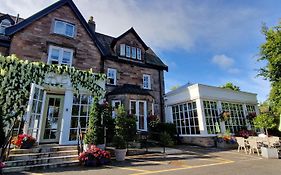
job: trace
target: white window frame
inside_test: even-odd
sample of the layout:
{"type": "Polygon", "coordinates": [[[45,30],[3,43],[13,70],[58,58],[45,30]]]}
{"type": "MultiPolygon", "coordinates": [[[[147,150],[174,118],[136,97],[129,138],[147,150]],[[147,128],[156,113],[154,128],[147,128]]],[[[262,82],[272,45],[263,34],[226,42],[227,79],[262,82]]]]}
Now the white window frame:
{"type": "Polygon", "coordinates": [[[54,23],[53,32],[54,33],[62,35],[69,37],[74,38],[76,29],[76,25],[68,22],[56,19],[55,19],[54,23]],[[63,23],[64,31],[65,32],[60,32],[56,30],[56,27],[57,23],[60,23],[58,22],[63,23]],[[68,35],[66,32],[66,26],[68,25],[73,26],[72,35],[68,35]]]}
{"type": "Polygon", "coordinates": [[[151,76],[147,74],[143,74],[143,89],[151,89],[151,76]],[[145,78],[149,78],[147,79],[148,83],[147,81],[148,85],[146,88],[145,78]]]}
{"type": "Polygon", "coordinates": [[[59,52],[58,65],[67,65],[72,66],[73,57],[73,53],[74,53],[72,49],[65,48],[51,45],[49,46],[48,57],[48,62],[46,63],[51,64],[51,62],[53,59],[51,57],[52,49],[56,49],[60,51],[59,52]],[[71,54],[70,60],[69,64],[62,64],[63,55],[64,51],[70,52],[71,54]]]}
{"type": "Polygon", "coordinates": [[[135,102],[136,114],[134,114],[132,115],[136,115],[137,120],[136,124],[137,126],[137,130],[143,131],[147,131],[147,102],[142,100],[130,100],[129,103],[129,113],[132,114],[132,113],[131,112],[132,107],[131,103],[134,102],[135,102]],[[142,103],[144,104],[144,128],[142,129],[139,128],[140,112],[139,107],[141,102],[142,103]]]}
{"type": "Polygon", "coordinates": [[[109,78],[113,78],[114,80],[114,84],[109,83],[109,81],[107,81],[107,84],[110,85],[116,85],[117,80],[116,76],[117,78],[117,70],[112,68],[108,68],[107,71],[107,80],[109,78]],[[110,71],[113,71],[114,73],[114,77],[110,77],[109,74],[110,71]]]}
{"type": "Polygon", "coordinates": [[[131,57],[134,59],[138,58],[137,57],[137,48],[135,47],[131,47],[131,57]]]}
{"type": "Polygon", "coordinates": [[[141,60],[142,58],[141,54],[142,56],[141,52],[141,49],[139,48],[137,48],[137,54],[136,52],[137,56],[136,54],[138,60],[141,60]]]}
{"type": "Polygon", "coordinates": [[[120,56],[125,56],[126,54],[126,50],[125,52],[126,48],[126,45],[124,44],[120,44],[120,56]]]}
{"type": "Polygon", "coordinates": [[[112,113],[112,118],[115,118],[116,116],[116,110],[115,112],[116,103],[120,103],[118,104],[122,105],[121,100],[113,100],[111,101],[112,113]]]}
{"type": "Polygon", "coordinates": [[[127,45],[125,45],[126,49],[125,48],[125,53],[126,57],[131,58],[131,46],[127,45]]]}

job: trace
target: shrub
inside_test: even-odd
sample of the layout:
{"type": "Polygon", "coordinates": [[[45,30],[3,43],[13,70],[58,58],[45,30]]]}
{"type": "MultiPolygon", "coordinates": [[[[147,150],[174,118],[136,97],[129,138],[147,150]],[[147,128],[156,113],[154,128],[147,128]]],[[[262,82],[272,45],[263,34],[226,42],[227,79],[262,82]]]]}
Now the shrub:
{"type": "Polygon", "coordinates": [[[164,131],[169,134],[172,139],[175,139],[175,137],[177,134],[177,132],[175,124],[171,123],[158,123],[155,127],[151,128],[153,133],[152,134],[152,139],[159,141],[160,138],[158,134],[162,133],[164,131]]]}
{"type": "Polygon", "coordinates": [[[120,105],[117,110],[117,113],[115,121],[116,125],[115,124],[116,134],[118,136],[123,137],[123,138],[126,142],[131,141],[133,141],[136,137],[136,131],[137,133],[136,124],[136,119],[134,115],[128,115],[125,110],[123,105],[120,105]]]}
{"type": "Polygon", "coordinates": [[[276,123],[274,121],[274,117],[271,117],[268,113],[264,113],[259,115],[253,120],[254,125],[256,128],[265,129],[266,135],[268,135],[268,129],[272,129],[272,128],[276,127],[276,123]]]}
{"type": "Polygon", "coordinates": [[[173,140],[169,133],[168,133],[164,131],[164,133],[163,131],[160,135],[160,143],[162,147],[163,145],[163,151],[165,154],[165,147],[170,146],[174,145],[173,144],[173,140]]]}
{"type": "Polygon", "coordinates": [[[248,138],[250,136],[256,136],[256,135],[255,131],[248,130],[244,129],[241,130],[236,133],[236,136],[241,137],[248,138]]]}
{"type": "Polygon", "coordinates": [[[126,147],[126,143],[123,137],[119,136],[118,137],[117,135],[113,137],[113,146],[117,149],[125,149],[126,147]]]}

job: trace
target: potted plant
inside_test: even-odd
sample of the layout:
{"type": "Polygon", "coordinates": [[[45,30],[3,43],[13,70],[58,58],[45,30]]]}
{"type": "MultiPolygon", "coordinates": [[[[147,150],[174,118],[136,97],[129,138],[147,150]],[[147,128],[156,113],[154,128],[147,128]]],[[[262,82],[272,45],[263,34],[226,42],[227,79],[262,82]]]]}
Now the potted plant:
{"type": "Polygon", "coordinates": [[[22,149],[27,149],[31,148],[34,144],[36,140],[30,135],[25,134],[22,134],[18,135],[19,136],[13,138],[12,140],[12,144],[16,146],[17,148],[22,149]]]}
{"type": "Polygon", "coordinates": [[[223,111],[220,115],[220,119],[223,121],[227,121],[231,116],[230,112],[228,111],[223,111]]]}
{"type": "Polygon", "coordinates": [[[126,143],[123,137],[121,136],[117,136],[117,135],[113,137],[113,145],[115,148],[115,152],[116,160],[119,161],[124,161],[125,159],[125,158],[127,151],[126,147],[126,143]]]}
{"type": "Polygon", "coordinates": [[[89,119],[89,124],[88,129],[85,135],[83,148],[85,152],[88,148],[90,148],[91,145],[96,144],[96,145],[104,143],[103,142],[103,130],[101,126],[101,122],[100,117],[101,119],[99,105],[98,100],[99,99],[95,98],[90,110],[89,119]]]}
{"type": "Polygon", "coordinates": [[[80,154],[78,158],[81,164],[85,166],[99,166],[106,165],[110,163],[110,157],[111,159],[110,153],[95,146],[96,145],[91,145],[90,148],[85,151],[81,153],[80,154]]]}
{"type": "MultiPolygon", "coordinates": [[[[274,117],[270,116],[270,114],[268,113],[263,113],[254,118],[253,122],[255,127],[257,128],[264,129],[267,136],[268,136],[268,129],[272,129],[272,128],[276,127],[276,123],[274,121],[274,117]]],[[[278,158],[278,150],[275,148],[265,147],[261,147],[261,153],[263,157],[270,158],[278,158]]]]}

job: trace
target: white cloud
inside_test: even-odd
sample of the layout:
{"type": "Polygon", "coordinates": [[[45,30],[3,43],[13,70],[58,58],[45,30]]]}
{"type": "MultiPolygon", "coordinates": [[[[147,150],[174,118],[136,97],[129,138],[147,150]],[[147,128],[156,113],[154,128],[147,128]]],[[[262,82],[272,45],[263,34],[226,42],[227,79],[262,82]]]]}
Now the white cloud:
{"type": "Polygon", "coordinates": [[[234,63],[235,63],[234,59],[231,58],[223,54],[219,55],[216,55],[211,59],[212,63],[216,64],[221,69],[226,71],[231,74],[236,74],[240,73],[240,69],[234,67],[234,63]]]}
{"type": "Polygon", "coordinates": [[[232,67],[234,63],[234,60],[231,58],[223,54],[221,55],[216,55],[212,58],[212,62],[215,64],[217,64],[220,68],[224,69],[232,67]]]}

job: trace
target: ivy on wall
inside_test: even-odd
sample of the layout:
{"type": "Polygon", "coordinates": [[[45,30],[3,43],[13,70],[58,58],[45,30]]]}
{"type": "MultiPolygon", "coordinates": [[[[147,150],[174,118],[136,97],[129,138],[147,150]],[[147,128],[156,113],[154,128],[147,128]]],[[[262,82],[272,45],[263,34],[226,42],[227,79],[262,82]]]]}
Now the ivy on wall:
{"type": "MultiPolygon", "coordinates": [[[[26,110],[29,98],[31,84],[34,83],[40,85],[48,84],[44,81],[46,75],[50,73],[54,73],[58,75],[68,76],[72,84],[73,89],[77,92],[80,87],[84,88],[91,92],[94,97],[100,98],[104,95],[105,91],[96,82],[105,80],[105,74],[96,74],[91,70],[87,71],[75,69],[74,67],[70,67],[65,65],[49,65],[42,62],[31,62],[27,60],[22,60],[13,55],[6,57],[0,56],[0,80],[1,84],[0,89],[0,114],[3,116],[4,120],[10,121],[12,119],[19,116],[23,116],[26,110]]],[[[49,85],[62,87],[64,85],[58,84],[49,84],[49,85]]]]}

